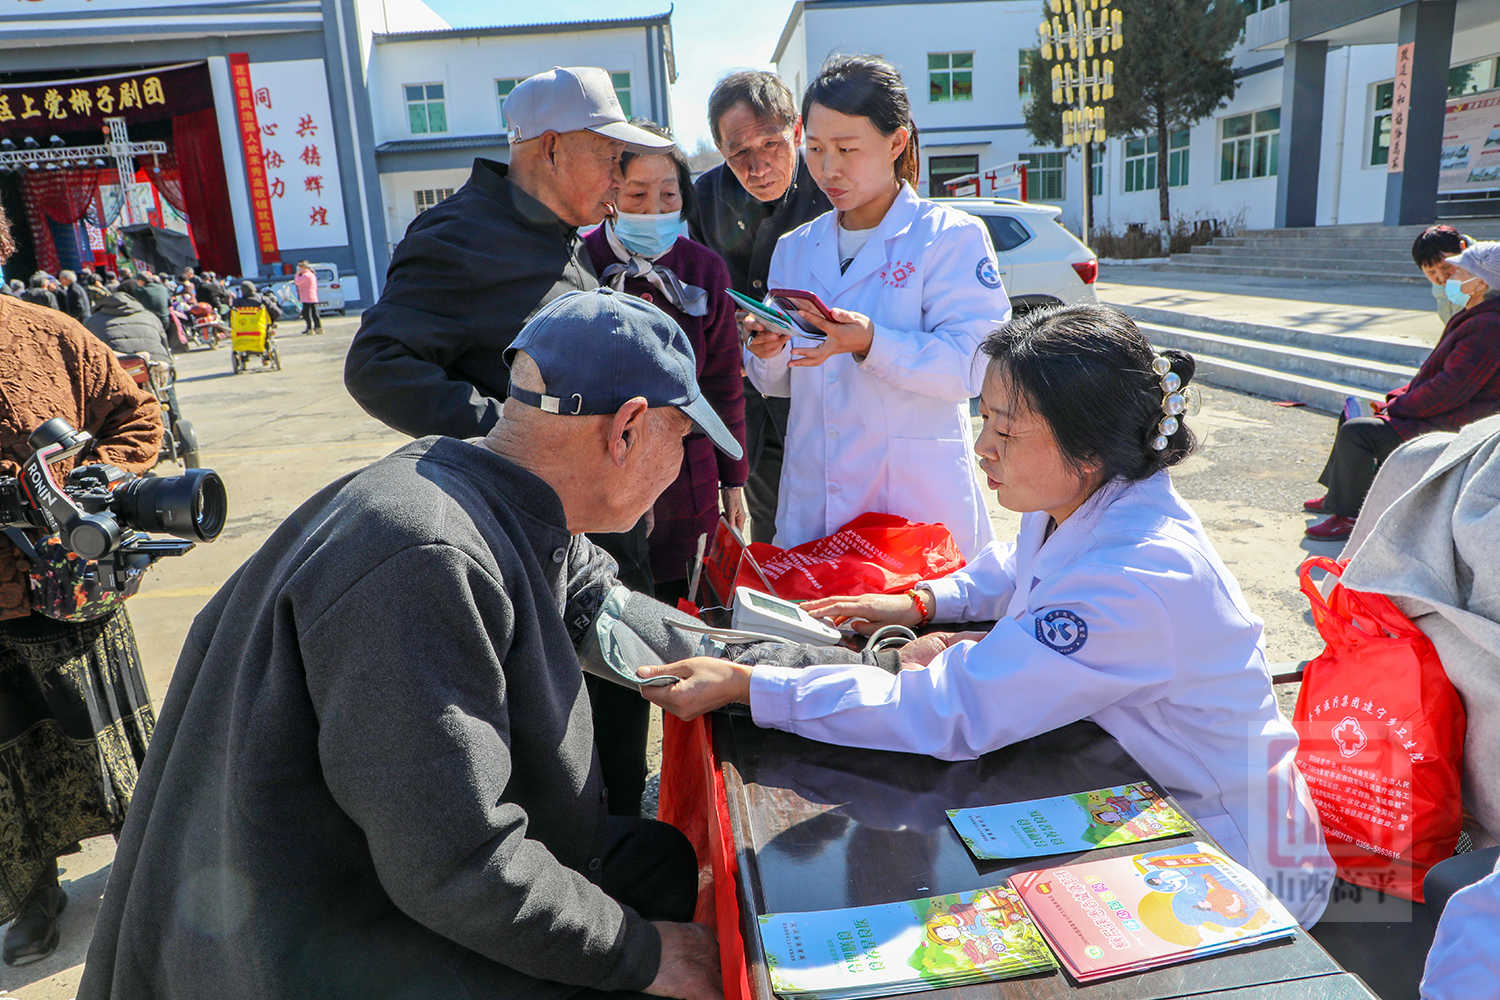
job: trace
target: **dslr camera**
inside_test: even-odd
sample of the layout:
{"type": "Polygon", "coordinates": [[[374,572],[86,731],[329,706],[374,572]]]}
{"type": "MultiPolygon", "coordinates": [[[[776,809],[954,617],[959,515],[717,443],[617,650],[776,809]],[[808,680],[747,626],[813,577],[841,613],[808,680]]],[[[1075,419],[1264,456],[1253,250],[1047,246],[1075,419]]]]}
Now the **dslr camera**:
{"type": "Polygon", "coordinates": [[[53,418],[38,426],[27,439],[33,453],[23,462],[20,477],[0,477],[0,526],[15,540],[13,528],[36,538],[57,534],[63,546],[83,559],[98,564],[98,584],[104,589],[132,593],[146,569],[158,558],[186,554],[198,541],[213,542],[226,523],[227,497],[221,478],[210,469],[193,469],[180,476],[138,478],[108,463],[79,465],[59,484],[50,466],[78,455],[94,443],[91,434],[76,429],[63,418],[53,418]],[[156,531],[176,537],[154,539],[146,533],[156,531]]]}

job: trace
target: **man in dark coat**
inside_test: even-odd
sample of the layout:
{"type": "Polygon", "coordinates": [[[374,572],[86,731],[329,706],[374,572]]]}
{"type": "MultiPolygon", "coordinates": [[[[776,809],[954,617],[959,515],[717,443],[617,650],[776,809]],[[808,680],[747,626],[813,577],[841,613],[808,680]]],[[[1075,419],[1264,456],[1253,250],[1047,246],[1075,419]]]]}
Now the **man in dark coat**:
{"type": "Polygon", "coordinates": [[[57,294],[60,308],[79,322],[87,321],[92,312],[92,306],[86,290],[79,282],[76,274],[72,270],[64,269],[59,272],[58,279],[60,290],[57,294]]]}
{"type": "Polygon", "coordinates": [[[733,453],[740,449],[699,391],[687,337],[663,313],[638,299],[606,289],[569,295],[545,308],[518,337],[512,398],[484,441],[424,438],[325,488],[289,517],[197,616],[176,668],[115,858],[78,993],[80,1000],[282,997],[540,1000],[640,994],[710,1000],[721,996],[716,946],[710,931],[690,922],[697,894],[697,864],[686,838],[663,822],[607,815],[576,648],[615,582],[610,561],[579,532],[620,530],[638,520],[680,467],[683,437],[696,427],[733,453]]]}
{"type": "Polygon", "coordinates": [[[578,237],[577,228],[599,223],[617,195],[621,178],[617,159],[628,145],[641,151],[662,151],[672,142],[627,124],[604,71],[589,67],[550,70],[521,82],[505,100],[505,119],[511,130],[511,164],[476,159],[469,181],[450,198],[418,216],[395,251],[379,302],[365,313],[346,360],[344,383],[365,411],[390,426],[412,435],[440,433],[463,438],[483,435],[498,419],[509,376],[501,355],[527,320],[543,305],[569,290],[597,288],[598,282],[578,237]]]}
{"type": "Polygon", "coordinates": [[[101,299],[98,308],[84,323],[85,327],[118,354],[145,353],[157,360],[170,360],[171,354],[167,339],[158,321],[134,298],[123,290],[112,293],[101,299]]]}
{"type": "MultiPolygon", "coordinates": [[[[735,291],[758,300],[763,299],[772,255],[779,237],[831,209],[831,203],[813,181],[799,150],[802,126],[791,92],[777,75],[762,70],[732,73],[716,86],[709,100],[709,120],[713,138],[726,163],[704,173],[695,184],[697,211],[692,228],[692,236],[725,258],[735,291]]],[[[773,537],[790,399],[762,396],[746,377],[744,387],[749,478],[745,487],[753,540],[770,543],[773,537]]]]}
{"type": "Polygon", "coordinates": [[[19,295],[23,300],[33,304],[60,310],[62,309],[55,295],[48,288],[48,278],[43,272],[37,272],[30,279],[28,288],[19,295]]]}
{"type": "Polygon", "coordinates": [[[153,273],[145,273],[121,283],[120,289],[127,292],[141,303],[161,324],[169,342],[173,339],[174,329],[170,314],[170,297],[159,276],[153,273]]]}

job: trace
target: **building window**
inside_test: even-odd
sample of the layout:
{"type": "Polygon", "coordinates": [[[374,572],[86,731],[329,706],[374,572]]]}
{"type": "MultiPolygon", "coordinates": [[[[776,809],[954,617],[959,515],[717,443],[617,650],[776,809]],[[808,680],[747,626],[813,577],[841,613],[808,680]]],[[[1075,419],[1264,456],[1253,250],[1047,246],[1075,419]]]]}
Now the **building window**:
{"type": "Polygon", "coordinates": [[[1281,3],[1287,2],[1284,0],[1240,0],[1241,4],[1244,8],[1247,14],[1251,14],[1261,11],[1269,9],[1281,3]]]}
{"type": "Polygon", "coordinates": [[[1221,119],[1221,181],[1275,176],[1278,171],[1279,129],[1279,107],[1221,119]]]}
{"type": "Polygon", "coordinates": [[[1040,153],[1023,153],[1018,157],[1026,167],[1027,188],[1028,198],[1034,201],[1059,201],[1064,199],[1065,191],[1064,178],[1067,154],[1063,152],[1044,152],[1040,153]]]}
{"type": "MultiPolygon", "coordinates": [[[[1124,140],[1125,168],[1125,192],[1155,190],[1157,186],[1157,164],[1158,142],[1156,135],[1149,135],[1124,140]]],[[[1168,167],[1168,187],[1185,186],[1188,182],[1189,151],[1190,135],[1189,130],[1181,129],[1169,133],[1168,167]]]]}
{"type": "Polygon", "coordinates": [[[1023,49],[1018,51],[1018,93],[1020,101],[1023,105],[1031,99],[1030,75],[1032,62],[1040,56],[1036,49],[1023,49]]]}
{"type": "Polygon", "coordinates": [[[502,130],[507,128],[504,115],[503,107],[505,99],[524,78],[511,78],[507,79],[497,79],[496,84],[496,89],[499,112],[500,125],[502,130]]]}
{"type": "Polygon", "coordinates": [[[1376,84],[1373,89],[1373,108],[1371,124],[1369,158],[1368,162],[1370,166],[1385,166],[1388,162],[1391,131],[1391,110],[1393,102],[1393,80],[1384,83],[1376,84]]]}
{"type": "Polygon", "coordinates": [[[442,133],[447,131],[444,91],[444,85],[439,83],[408,85],[404,87],[410,131],[414,134],[442,133]]]}
{"type": "Polygon", "coordinates": [[[1104,167],[1106,152],[1106,145],[1096,143],[1092,154],[1091,167],[1091,189],[1093,194],[1097,196],[1103,194],[1105,187],[1105,172],[1104,167]]]}
{"type": "Polygon", "coordinates": [[[414,191],[415,211],[418,216],[455,193],[453,188],[439,188],[437,189],[418,189],[414,191]]]}
{"type": "Polygon", "coordinates": [[[954,156],[931,156],[928,161],[929,195],[935,197],[948,196],[946,182],[954,178],[978,173],[978,155],[956,155],[954,156]]]}
{"type": "Polygon", "coordinates": [[[1448,98],[1455,98],[1492,89],[1500,84],[1500,79],[1497,79],[1497,69],[1500,69],[1500,57],[1491,57],[1449,68],[1448,98]]]}
{"type": "Polygon", "coordinates": [[[973,52],[953,52],[949,53],[930,53],[928,57],[929,79],[929,98],[930,102],[968,101],[973,99],[973,52]]]}
{"type": "Polygon", "coordinates": [[[631,92],[631,74],[627,71],[610,73],[611,82],[626,119],[633,118],[631,92]]]}

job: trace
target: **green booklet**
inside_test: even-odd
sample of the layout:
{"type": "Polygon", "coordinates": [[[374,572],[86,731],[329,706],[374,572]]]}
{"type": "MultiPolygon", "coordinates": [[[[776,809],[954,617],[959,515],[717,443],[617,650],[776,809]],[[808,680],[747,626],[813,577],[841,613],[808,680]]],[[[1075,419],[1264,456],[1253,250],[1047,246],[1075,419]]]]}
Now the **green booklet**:
{"type": "Polygon", "coordinates": [[[999,980],[1054,969],[1057,963],[1014,891],[1007,885],[910,901],[824,911],[762,915],[758,920],[774,993],[787,1000],[838,1000],[891,995],[999,980]]]}
{"type": "Polygon", "coordinates": [[[735,302],[762,322],[773,327],[778,327],[791,334],[797,334],[814,339],[823,339],[826,335],[815,328],[809,328],[799,317],[790,315],[773,304],[761,302],[740,293],[732,289],[725,289],[735,302]]]}
{"type": "Polygon", "coordinates": [[[1192,823],[1170,806],[1148,782],[1138,782],[1127,785],[1047,798],[991,806],[947,810],[948,818],[972,854],[982,860],[1036,857],[1127,844],[1194,832],[1192,823]]]}

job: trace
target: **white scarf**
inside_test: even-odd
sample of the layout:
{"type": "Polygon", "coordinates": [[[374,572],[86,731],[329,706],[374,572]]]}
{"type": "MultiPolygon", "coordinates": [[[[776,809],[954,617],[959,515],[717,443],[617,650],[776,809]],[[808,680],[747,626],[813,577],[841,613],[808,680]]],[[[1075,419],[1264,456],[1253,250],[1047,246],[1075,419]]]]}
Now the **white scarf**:
{"type": "Polygon", "coordinates": [[[708,314],[708,298],[704,289],[682,282],[670,268],[654,263],[671,250],[649,258],[632,252],[619,241],[611,220],[607,219],[603,223],[606,241],[618,260],[605,268],[600,278],[614,289],[623,291],[626,279],[641,277],[658,289],[666,300],[686,315],[700,317],[708,314]]]}

